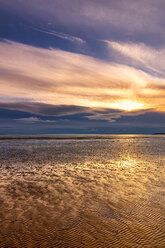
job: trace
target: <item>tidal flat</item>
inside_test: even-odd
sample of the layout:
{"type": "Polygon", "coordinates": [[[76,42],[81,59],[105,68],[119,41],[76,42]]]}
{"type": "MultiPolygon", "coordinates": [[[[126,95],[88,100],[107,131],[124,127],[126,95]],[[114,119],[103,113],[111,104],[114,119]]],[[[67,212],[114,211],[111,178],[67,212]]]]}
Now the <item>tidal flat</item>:
{"type": "Polygon", "coordinates": [[[74,247],[83,248],[122,247],[161,248],[165,247],[165,136],[161,135],[101,135],[96,137],[88,135],[89,136],[71,136],[56,138],[46,138],[42,139],[36,138],[26,139],[9,138],[0,140],[0,248],[47,248],[52,247],[70,248],[74,247]]]}

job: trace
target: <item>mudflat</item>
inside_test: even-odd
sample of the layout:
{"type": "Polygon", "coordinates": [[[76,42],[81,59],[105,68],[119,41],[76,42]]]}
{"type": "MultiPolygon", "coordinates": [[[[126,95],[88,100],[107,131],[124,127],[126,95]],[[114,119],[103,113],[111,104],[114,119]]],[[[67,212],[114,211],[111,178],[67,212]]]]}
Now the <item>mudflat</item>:
{"type": "Polygon", "coordinates": [[[55,247],[95,247],[144,247],[165,247],[165,136],[152,136],[117,135],[105,137],[101,135],[97,137],[85,136],[79,139],[67,136],[67,138],[29,139],[0,139],[0,247],[4,248],[55,247]]]}

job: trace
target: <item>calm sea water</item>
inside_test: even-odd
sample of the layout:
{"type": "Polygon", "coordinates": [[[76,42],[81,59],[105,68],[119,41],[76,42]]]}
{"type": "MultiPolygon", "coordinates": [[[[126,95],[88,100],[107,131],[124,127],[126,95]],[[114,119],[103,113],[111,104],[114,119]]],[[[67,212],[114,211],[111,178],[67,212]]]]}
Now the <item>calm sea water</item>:
{"type": "Polygon", "coordinates": [[[165,247],[165,136],[136,136],[132,135],[122,136],[89,136],[73,137],[67,136],[67,139],[21,139],[0,140],[0,248],[24,247],[59,247],[63,248],[68,247],[137,247],[165,247]]]}

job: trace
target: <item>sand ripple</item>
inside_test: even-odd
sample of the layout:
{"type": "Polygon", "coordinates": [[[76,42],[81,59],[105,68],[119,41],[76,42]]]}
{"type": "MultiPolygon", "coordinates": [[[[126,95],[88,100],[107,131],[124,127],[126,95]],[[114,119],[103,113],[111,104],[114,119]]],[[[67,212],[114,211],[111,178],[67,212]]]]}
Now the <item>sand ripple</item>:
{"type": "Polygon", "coordinates": [[[161,248],[165,247],[165,185],[164,181],[165,171],[165,138],[151,137],[147,139],[142,137],[137,139],[129,137],[125,139],[116,138],[109,140],[95,140],[39,141],[35,140],[29,141],[4,141],[0,143],[0,239],[0,247],[4,248],[61,247],[87,247],[91,248],[110,247],[157,247],[161,248]]]}

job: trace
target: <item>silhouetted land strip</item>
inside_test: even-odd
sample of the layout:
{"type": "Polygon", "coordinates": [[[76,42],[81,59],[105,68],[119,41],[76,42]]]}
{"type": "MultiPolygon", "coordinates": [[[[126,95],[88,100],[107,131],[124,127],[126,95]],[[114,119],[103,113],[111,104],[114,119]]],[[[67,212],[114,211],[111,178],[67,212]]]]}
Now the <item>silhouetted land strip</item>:
{"type": "Polygon", "coordinates": [[[165,133],[153,133],[153,135],[165,135],[165,133]]]}
{"type": "MultiPolygon", "coordinates": [[[[108,140],[113,139],[117,137],[123,139],[128,138],[128,137],[132,139],[137,138],[141,138],[139,137],[143,136],[143,138],[148,138],[152,137],[149,135],[145,135],[127,134],[81,134],[74,134],[76,135],[69,134],[63,135],[63,134],[61,135],[0,135],[0,140],[85,140],[92,139],[101,140],[99,139],[108,140]]],[[[161,133],[156,133],[152,135],[161,135],[161,133]]],[[[164,132],[163,134],[165,134],[164,132]]]]}

